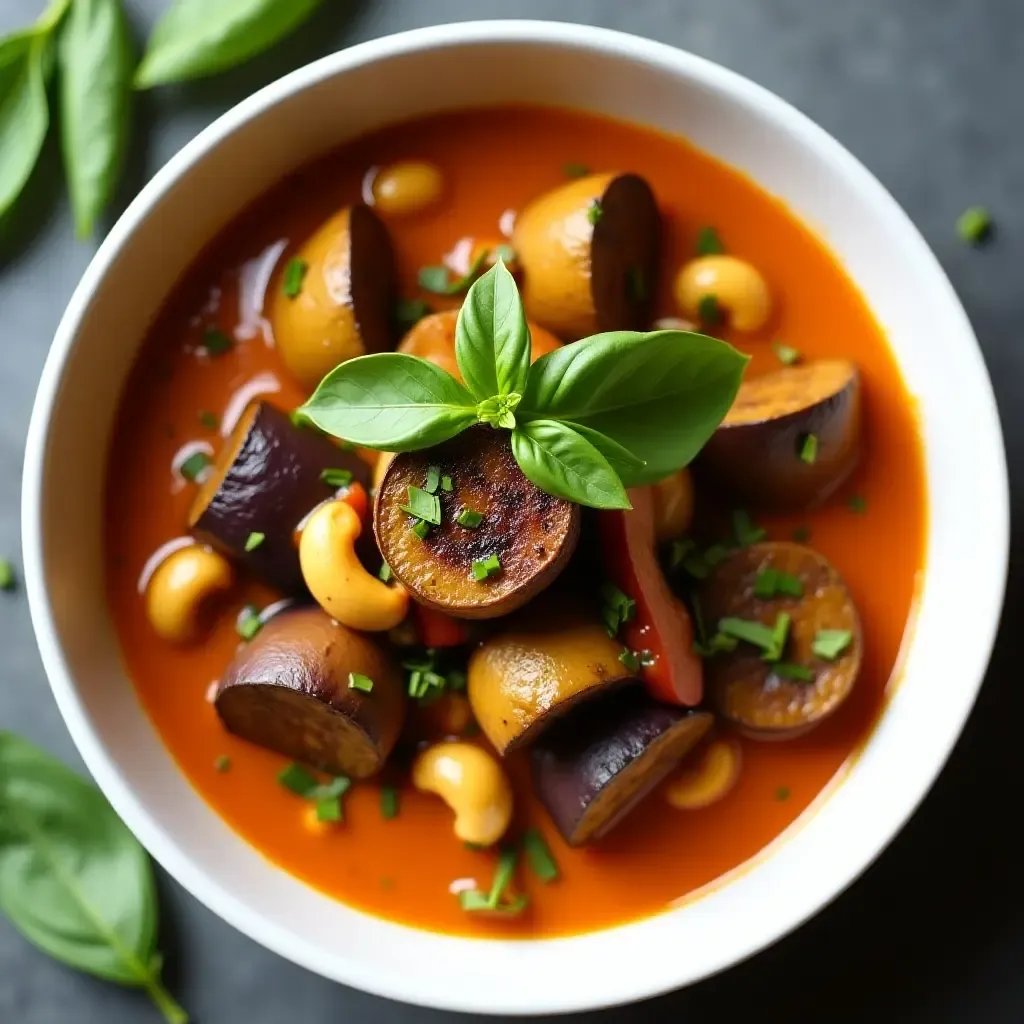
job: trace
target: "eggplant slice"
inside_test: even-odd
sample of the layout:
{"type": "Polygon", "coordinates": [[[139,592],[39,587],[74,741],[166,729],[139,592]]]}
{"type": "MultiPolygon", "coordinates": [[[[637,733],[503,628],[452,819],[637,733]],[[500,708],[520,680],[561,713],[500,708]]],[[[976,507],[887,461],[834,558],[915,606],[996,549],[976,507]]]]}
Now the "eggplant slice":
{"type": "Polygon", "coordinates": [[[729,412],[699,457],[697,467],[739,501],[752,507],[776,510],[802,510],[826,500],[853,473],[860,459],[862,443],[861,389],[859,371],[851,361],[823,360],[785,368],[744,381],[729,412]]]}
{"type": "Polygon", "coordinates": [[[219,686],[214,704],[222,723],[232,734],[326,772],[364,779],[380,771],[400,735],[405,713],[405,697],[401,669],[391,654],[368,637],[340,625],[316,607],[284,612],[272,618],[252,640],[240,648],[219,686]],[[372,679],[371,692],[350,687],[350,672],[372,679]]]}
{"type": "Polygon", "coordinates": [[[708,630],[715,630],[721,618],[732,617],[757,621],[772,627],[781,612],[791,616],[788,645],[782,661],[812,671],[814,679],[801,682],[778,675],[757,648],[740,641],[734,651],[717,653],[705,662],[705,676],[719,714],[746,734],[757,739],[788,739],[806,732],[836,711],[851,693],[859,672],[862,652],[861,629],[857,610],[844,582],[823,555],[803,545],[787,542],[766,542],[741,549],[721,563],[702,589],[701,603],[708,630]],[[755,588],[759,575],[774,570],[799,579],[803,597],[780,595],[769,598],[756,597],[755,588]],[[850,644],[832,661],[818,656],[811,648],[821,630],[850,631],[850,644]]]}
{"type": "MultiPolygon", "coordinates": [[[[370,468],[353,453],[344,451],[316,430],[294,426],[287,414],[265,402],[255,402],[246,410],[220,454],[210,478],[200,487],[189,513],[190,528],[195,536],[246,567],[252,574],[288,595],[305,593],[296,540],[301,523],[315,507],[336,494],[320,477],[326,468],[350,471],[353,480],[369,488],[370,468]],[[252,533],[262,533],[265,539],[249,552],[245,548],[252,533]]],[[[365,530],[366,550],[360,552],[374,573],[379,567],[369,530],[365,530]]]]}
{"type": "Polygon", "coordinates": [[[395,576],[420,603],[457,617],[480,619],[499,617],[519,608],[553,582],[569,560],[579,536],[580,506],[549,495],[535,486],[523,474],[513,457],[508,432],[478,425],[441,445],[419,452],[398,455],[389,466],[376,497],[374,523],[379,550],[395,576]],[[409,503],[409,486],[425,487],[430,467],[452,480],[452,492],[437,488],[442,522],[421,538],[414,530],[417,521],[400,507],[409,503]],[[473,577],[473,564],[497,556],[501,569],[482,581],[473,577]],[[457,518],[464,509],[479,513],[482,518],[476,527],[459,525],[457,518]]]}
{"type": "Polygon", "coordinates": [[[710,713],[667,706],[653,701],[638,684],[611,691],[578,707],[554,724],[532,749],[532,770],[535,791],[569,846],[579,846],[601,838],[623,820],[706,734],[714,720],[710,713]]]}

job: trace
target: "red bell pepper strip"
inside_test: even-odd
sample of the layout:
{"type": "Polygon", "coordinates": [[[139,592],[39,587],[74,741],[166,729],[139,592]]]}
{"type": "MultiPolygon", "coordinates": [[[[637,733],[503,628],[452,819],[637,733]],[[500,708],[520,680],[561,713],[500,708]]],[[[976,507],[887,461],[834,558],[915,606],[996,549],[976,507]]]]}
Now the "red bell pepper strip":
{"type": "Polygon", "coordinates": [[[423,646],[431,648],[441,648],[459,646],[468,642],[469,638],[468,626],[465,621],[455,618],[444,613],[417,603],[413,603],[413,614],[419,641],[423,646]]]}
{"type": "Polygon", "coordinates": [[[603,511],[598,514],[602,558],[607,579],[636,603],[634,614],[620,629],[618,634],[624,645],[641,657],[640,677],[653,698],[676,705],[695,706],[701,702],[703,687],[703,662],[693,651],[693,626],[687,609],[673,594],[667,584],[657,559],[653,505],[649,488],[635,488],[628,491],[633,507],[631,511],[603,511]]]}

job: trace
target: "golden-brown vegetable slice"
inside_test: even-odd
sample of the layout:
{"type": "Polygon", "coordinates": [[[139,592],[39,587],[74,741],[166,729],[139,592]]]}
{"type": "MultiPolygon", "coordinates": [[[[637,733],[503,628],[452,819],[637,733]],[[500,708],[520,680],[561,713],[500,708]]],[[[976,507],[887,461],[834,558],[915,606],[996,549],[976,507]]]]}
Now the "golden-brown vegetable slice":
{"type": "Polygon", "coordinates": [[[419,602],[457,617],[482,619],[502,616],[520,607],[553,582],[569,560],[579,535],[580,507],[550,495],[533,485],[521,472],[512,454],[508,432],[478,425],[440,446],[419,452],[402,454],[393,459],[376,497],[374,523],[378,547],[394,575],[419,602]],[[452,480],[452,492],[437,488],[442,522],[421,538],[413,529],[417,521],[400,507],[408,504],[408,487],[425,487],[430,467],[452,480]],[[485,579],[474,579],[473,564],[496,557],[501,569],[485,579]],[[477,526],[461,525],[458,519],[463,510],[481,516],[477,526]]]}
{"type": "Polygon", "coordinates": [[[802,509],[823,501],[847,479],[859,463],[862,441],[861,390],[858,370],[852,362],[840,359],[819,361],[785,368],[744,381],[731,409],[699,457],[699,468],[740,501],[756,507],[776,509],[802,509]]]}
{"type": "Polygon", "coordinates": [[[216,710],[227,730],[249,741],[327,772],[362,778],[378,773],[399,737],[405,712],[404,687],[400,667],[388,651],[370,638],[337,624],[318,608],[304,608],[279,614],[268,622],[252,641],[240,648],[218,688],[215,699],[216,710]],[[369,693],[350,686],[350,672],[372,679],[372,689],[369,693]]]}
{"type": "Polygon", "coordinates": [[[797,543],[767,542],[739,550],[717,566],[713,575],[705,584],[700,598],[708,630],[714,631],[722,618],[732,617],[774,626],[781,612],[790,615],[789,641],[781,662],[810,670],[814,678],[806,682],[782,677],[755,647],[740,640],[734,651],[718,653],[706,661],[705,676],[719,713],[750,736],[761,739],[790,738],[807,731],[833,713],[848,698],[859,673],[862,647],[859,617],[848,589],[830,563],[820,553],[797,543]],[[800,581],[801,598],[777,592],[773,598],[757,598],[755,588],[765,572],[781,572],[800,581]],[[811,647],[821,631],[849,631],[850,643],[832,660],[816,655],[811,647]]]}
{"type": "Polygon", "coordinates": [[[391,320],[397,292],[392,249],[388,232],[377,216],[363,204],[346,207],[331,218],[308,240],[295,256],[304,269],[291,268],[296,280],[291,281],[288,263],[275,283],[270,316],[278,351],[290,372],[303,387],[311,391],[331,369],[352,357],[391,349],[391,320]]]}
{"type": "Polygon", "coordinates": [[[499,755],[532,742],[542,730],[576,704],[637,676],[622,663],[623,644],[609,637],[605,627],[564,595],[549,593],[518,613],[505,630],[487,638],[469,659],[468,691],[475,719],[499,755]]]}
{"type": "Polygon", "coordinates": [[[568,844],[576,847],[601,838],[625,818],[705,735],[714,720],[711,714],[662,705],[652,700],[641,686],[631,686],[612,691],[579,707],[557,722],[531,749],[534,789],[568,844]]]}
{"type": "Polygon", "coordinates": [[[512,241],[524,274],[523,297],[528,317],[561,337],[572,340],[607,330],[647,330],[657,283],[662,223],[654,196],[647,182],[636,174],[598,174],[575,179],[537,198],[518,215],[512,241]]]}

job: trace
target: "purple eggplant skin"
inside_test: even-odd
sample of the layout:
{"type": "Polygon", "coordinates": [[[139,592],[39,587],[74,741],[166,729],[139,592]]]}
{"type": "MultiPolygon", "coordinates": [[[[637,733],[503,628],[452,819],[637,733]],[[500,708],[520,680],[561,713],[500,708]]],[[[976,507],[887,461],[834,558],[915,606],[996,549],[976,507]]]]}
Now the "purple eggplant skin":
{"type": "MultiPolygon", "coordinates": [[[[288,414],[261,400],[247,408],[221,453],[210,477],[199,489],[190,511],[189,521],[192,534],[246,568],[251,574],[287,595],[300,595],[306,592],[298,558],[297,531],[311,510],[336,493],[320,476],[325,469],[348,470],[353,479],[369,489],[370,467],[353,452],[347,452],[313,429],[294,425],[288,414]],[[253,533],[263,533],[264,539],[249,552],[245,547],[253,533]]],[[[359,552],[374,573],[380,566],[379,558],[374,556],[371,530],[363,530],[370,549],[359,552]]]]}
{"type": "Polygon", "coordinates": [[[539,739],[530,752],[534,790],[569,846],[580,846],[599,839],[616,827],[707,733],[713,722],[713,714],[660,704],[649,697],[639,683],[608,692],[571,711],[539,739]]]}

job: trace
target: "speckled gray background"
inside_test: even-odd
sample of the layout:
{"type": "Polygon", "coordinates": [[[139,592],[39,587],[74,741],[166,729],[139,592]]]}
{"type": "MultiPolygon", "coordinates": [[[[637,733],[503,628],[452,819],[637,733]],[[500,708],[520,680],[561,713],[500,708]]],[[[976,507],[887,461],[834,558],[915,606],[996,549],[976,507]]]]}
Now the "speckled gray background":
{"type": "MultiPolygon", "coordinates": [[[[995,381],[1014,476],[1024,452],[1024,0],[356,0],[327,0],[321,13],[291,40],[242,69],[214,80],[144,96],[137,106],[137,145],[120,204],[185,142],[232,104],[284,72],[338,47],[414,26],[484,17],[554,18],[633,31],[695,51],[757,80],[798,106],[840,139],[880,177],[925,233],[965,302],[995,381]],[[958,212],[972,203],[987,203],[998,217],[998,237],[984,252],[963,247],[952,228],[958,212]]],[[[811,924],[752,961],[689,990],[642,1006],[577,1018],[595,1024],[756,1019],[770,1022],[977,1023],[1024,1021],[1024,852],[1018,837],[1024,806],[1018,727],[1024,715],[1024,685],[1004,627],[988,682],[965,735],[932,795],[898,840],[861,881],[811,924]]],[[[329,983],[277,958],[223,924],[164,876],[161,880],[168,981],[199,1024],[429,1024],[450,1016],[391,1004],[329,983]]],[[[19,478],[30,405],[49,340],[94,246],[75,242],[51,147],[21,210],[0,238],[0,554],[19,550],[19,478]]],[[[4,1024],[118,1024],[159,1019],[142,997],[70,972],[39,955],[0,918],[0,1021],[4,1024]]],[[[0,727],[17,729],[73,764],[80,765],[44,680],[23,595],[0,597],[0,727]]],[[[0,0],[0,35],[36,17],[44,0],[0,0]]],[[[126,0],[140,37],[169,0],[126,0]]],[[[1011,574],[1006,621],[1013,622],[1022,606],[1024,581],[1011,574]]]]}

